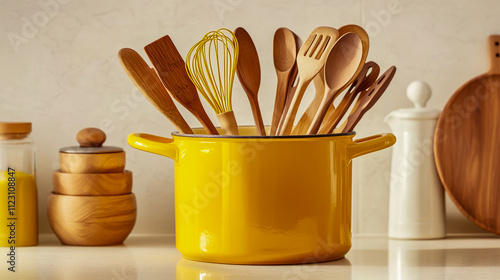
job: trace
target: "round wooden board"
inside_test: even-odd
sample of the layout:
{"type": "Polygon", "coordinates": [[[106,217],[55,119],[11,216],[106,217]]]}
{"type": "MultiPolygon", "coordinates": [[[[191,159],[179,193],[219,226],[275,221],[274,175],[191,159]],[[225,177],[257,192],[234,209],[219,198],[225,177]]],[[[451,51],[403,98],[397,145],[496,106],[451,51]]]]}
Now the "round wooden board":
{"type": "Polygon", "coordinates": [[[434,141],[434,148],[436,164],[440,178],[448,194],[463,214],[477,225],[490,232],[500,235],[500,53],[500,36],[489,36],[489,54],[491,62],[491,68],[489,72],[470,81],[461,87],[450,99],[444,109],[438,121],[434,141]]]}

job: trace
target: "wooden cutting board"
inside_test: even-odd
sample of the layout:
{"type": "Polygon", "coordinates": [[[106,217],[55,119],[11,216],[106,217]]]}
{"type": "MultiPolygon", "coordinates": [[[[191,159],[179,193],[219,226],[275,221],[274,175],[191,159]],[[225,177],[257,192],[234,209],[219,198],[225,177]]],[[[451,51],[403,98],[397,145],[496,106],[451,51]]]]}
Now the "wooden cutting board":
{"type": "Polygon", "coordinates": [[[466,217],[482,228],[493,233],[500,234],[500,45],[500,35],[491,35],[488,40],[488,45],[490,64],[490,70],[486,73],[471,80],[458,89],[446,105],[437,123],[434,145],[435,159],[439,175],[444,186],[453,201],[466,217]]]}

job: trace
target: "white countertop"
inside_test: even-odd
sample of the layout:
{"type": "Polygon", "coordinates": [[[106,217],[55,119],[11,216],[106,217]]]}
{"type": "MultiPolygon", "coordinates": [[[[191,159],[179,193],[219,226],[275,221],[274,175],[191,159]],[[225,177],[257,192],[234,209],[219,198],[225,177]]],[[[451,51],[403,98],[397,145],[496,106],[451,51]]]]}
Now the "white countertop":
{"type": "MultiPolygon", "coordinates": [[[[305,265],[274,265],[268,266],[226,265],[196,262],[184,259],[174,247],[174,236],[162,235],[133,235],[126,240],[125,245],[104,247],[81,247],[61,245],[54,235],[41,235],[39,247],[16,247],[17,260],[15,273],[9,272],[5,261],[0,262],[0,279],[63,279],[67,280],[90,279],[124,280],[141,279],[225,279],[294,279],[396,279],[400,280],[413,279],[500,279],[500,237],[491,235],[469,236],[451,236],[445,239],[421,241],[393,240],[383,237],[364,237],[358,236],[353,238],[353,247],[344,259],[325,263],[305,265]]],[[[0,252],[3,260],[8,248],[0,248],[0,252]]]]}

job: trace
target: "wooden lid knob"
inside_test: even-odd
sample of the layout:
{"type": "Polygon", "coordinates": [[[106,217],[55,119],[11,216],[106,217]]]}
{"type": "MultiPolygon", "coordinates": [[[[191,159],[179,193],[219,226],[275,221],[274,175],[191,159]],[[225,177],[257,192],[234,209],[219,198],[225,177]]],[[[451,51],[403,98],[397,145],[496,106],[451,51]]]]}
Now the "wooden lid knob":
{"type": "Polygon", "coordinates": [[[76,138],[77,142],[79,143],[81,147],[101,147],[105,141],[106,139],[106,134],[101,130],[97,128],[84,128],[77,133],[76,138]]]}

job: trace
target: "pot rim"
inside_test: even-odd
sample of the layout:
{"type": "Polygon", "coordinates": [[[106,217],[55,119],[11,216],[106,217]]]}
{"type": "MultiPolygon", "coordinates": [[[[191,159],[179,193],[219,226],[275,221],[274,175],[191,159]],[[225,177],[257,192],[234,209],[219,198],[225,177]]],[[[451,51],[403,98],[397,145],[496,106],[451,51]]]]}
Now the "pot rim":
{"type": "MultiPolygon", "coordinates": [[[[219,138],[226,139],[294,139],[311,138],[334,137],[347,136],[354,135],[357,133],[354,131],[349,132],[345,133],[327,134],[302,135],[285,135],[273,136],[267,135],[263,136],[257,135],[222,135],[200,134],[184,134],[176,131],[171,133],[172,136],[184,137],[193,138],[212,138],[221,139],[219,138]]],[[[251,128],[256,126],[248,125],[243,125],[238,128],[251,128]]],[[[197,127],[192,130],[204,130],[204,127],[197,127]]],[[[220,128],[219,126],[215,128],[220,128]]]]}

